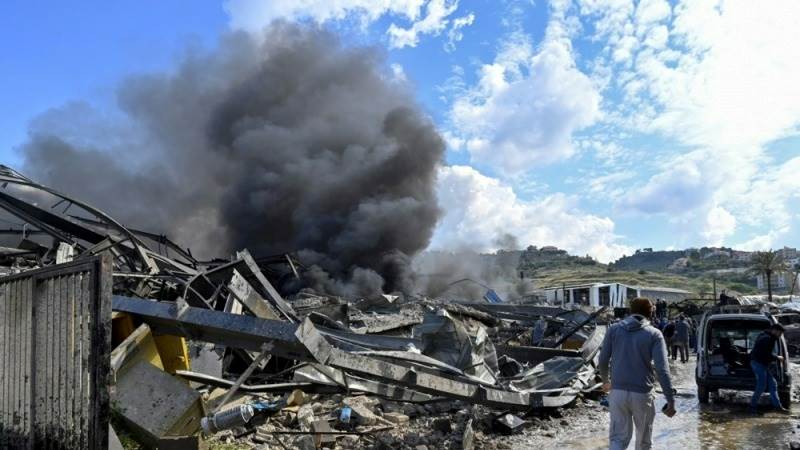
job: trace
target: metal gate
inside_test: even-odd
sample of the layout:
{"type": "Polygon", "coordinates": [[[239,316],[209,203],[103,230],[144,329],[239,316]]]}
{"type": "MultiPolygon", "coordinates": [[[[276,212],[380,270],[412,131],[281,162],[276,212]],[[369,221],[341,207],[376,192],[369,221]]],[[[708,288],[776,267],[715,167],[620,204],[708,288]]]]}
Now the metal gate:
{"type": "Polygon", "coordinates": [[[25,272],[16,275],[0,278],[0,448],[106,449],[108,440],[109,396],[109,360],[111,340],[111,260],[107,255],[25,272]]]}

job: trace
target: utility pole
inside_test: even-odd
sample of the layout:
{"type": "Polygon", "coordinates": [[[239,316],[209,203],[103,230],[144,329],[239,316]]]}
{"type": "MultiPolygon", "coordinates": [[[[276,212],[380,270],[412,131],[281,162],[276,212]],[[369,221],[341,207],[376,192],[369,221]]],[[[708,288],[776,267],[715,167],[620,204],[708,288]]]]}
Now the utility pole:
{"type": "Polygon", "coordinates": [[[716,281],[716,277],[712,278],[713,284],[713,292],[714,300],[716,300],[718,299],[717,294],[716,281]]]}

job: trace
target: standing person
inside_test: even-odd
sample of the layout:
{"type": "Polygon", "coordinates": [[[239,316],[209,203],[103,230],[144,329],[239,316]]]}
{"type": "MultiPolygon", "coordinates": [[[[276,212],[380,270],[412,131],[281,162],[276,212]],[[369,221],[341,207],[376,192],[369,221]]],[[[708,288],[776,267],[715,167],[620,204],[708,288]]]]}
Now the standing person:
{"type": "Polygon", "coordinates": [[[689,359],[688,348],[689,350],[690,327],[689,323],[686,321],[685,316],[681,315],[675,326],[675,334],[673,338],[673,350],[672,359],[676,361],[677,354],[676,349],[680,351],[682,363],[686,363],[689,359]]]}
{"type": "Polygon", "coordinates": [[[662,332],[667,346],[667,356],[673,355],[674,350],[673,347],[673,340],[675,333],[675,321],[669,321],[664,327],[662,332]]]}
{"type": "Polygon", "coordinates": [[[690,335],[689,344],[691,352],[696,353],[697,345],[697,326],[695,321],[690,315],[687,319],[690,327],[690,335]]]}
{"type": "Polygon", "coordinates": [[[545,335],[547,328],[547,321],[544,316],[541,316],[535,323],[534,327],[532,331],[532,336],[531,345],[536,346],[540,345],[545,335]]]}
{"type": "Polygon", "coordinates": [[[750,353],[750,361],[751,367],[756,377],[756,383],[754,392],[751,399],[750,408],[751,412],[757,413],[758,402],[765,389],[768,389],[773,407],[778,410],[784,412],[790,412],[780,402],[777,392],[777,384],[775,379],[768,369],[775,361],[783,361],[783,357],[773,353],[775,347],[778,340],[784,332],[784,327],[779,324],[773,324],[771,327],[764,331],[758,336],[754,345],[750,353]]]}
{"type": "Polygon", "coordinates": [[[631,315],[620,322],[610,327],[604,339],[599,359],[599,369],[603,384],[604,391],[609,392],[610,428],[609,432],[610,450],[626,449],[632,437],[634,425],[636,430],[636,450],[650,449],[652,445],[652,427],[655,416],[654,398],[652,392],[656,374],[668,403],[663,412],[670,418],[676,414],[671,380],[669,375],[665,341],[661,333],[653,327],[646,318],[653,314],[653,304],[647,298],[635,298],[630,305],[631,315]]]}

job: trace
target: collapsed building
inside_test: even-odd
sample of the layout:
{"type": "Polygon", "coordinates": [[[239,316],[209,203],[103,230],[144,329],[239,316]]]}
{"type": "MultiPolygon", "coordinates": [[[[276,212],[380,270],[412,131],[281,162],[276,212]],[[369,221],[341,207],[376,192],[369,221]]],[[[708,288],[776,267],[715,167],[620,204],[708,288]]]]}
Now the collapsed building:
{"type": "Polygon", "coordinates": [[[4,246],[0,247],[0,384],[0,447],[104,448],[120,431],[143,447],[174,448],[179,445],[201,445],[203,438],[221,438],[252,446],[313,448],[414,447],[413,440],[386,441],[412,427],[411,418],[436,413],[455,414],[460,420],[435,425],[446,448],[472,448],[484,433],[517,431],[531,412],[563,407],[597,388],[596,361],[605,330],[596,313],[557,307],[504,303],[491,296],[484,303],[454,302],[403,293],[346,298],[308,289],[286,291],[281,288],[300,281],[305,267],[293,254],[253,255],[245,248],[228,257],[202,261],[163,235],[126,227],[101,210],[42,185],[5,166],[0,166],[0,206],[10,228],[1,230],[4,246]]]}

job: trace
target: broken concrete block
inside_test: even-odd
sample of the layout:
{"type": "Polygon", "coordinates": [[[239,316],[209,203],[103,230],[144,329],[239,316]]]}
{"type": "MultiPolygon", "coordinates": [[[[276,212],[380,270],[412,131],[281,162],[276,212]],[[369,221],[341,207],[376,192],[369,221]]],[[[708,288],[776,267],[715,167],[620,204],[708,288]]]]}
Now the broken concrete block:
{"type": "Polygon", "coordinates": [[[359,437],[354,435],[345,435],[340,438],[339,443],[343,448],[356,448],[359,443],[359,437]]]}
{"type": "Polygon", "coordinates": [[[293,445],[301,450],[314,450],[316,449],[313,437],[309,435],[305,435],[299,437],[294,440],[293,445]]]}
{"type": "Polygon", "coordinates": [[[349,397],[344,400],[345,405],[350,407],[352,411],[352,414],[356,416],[358,424],[368,426],[373,425],[378,421],[378,417],[374,414],[373,409],[378,400],[363,397],[349,397]]]}
{"type": "Polygon", "coordinates": [[[388,412],[383,415],[383,419],[384,419],[396,425],[408,424],[409,420],[409,416],[403,414],[395,412],[388,412]]]}
{"type": "Polygon", "coordinates": [[[297,420],[299,424],[302,431],[309,431],[312,424],[315,420],[313,409],[310,405],[304,405],[299,408],[297,415],[297,420]]]}
{"type": "Polygon", "coordinates": [[[204,414],[199,393],[189,387],[185,383],[144,361],[138,361],[117,374],[117,381],[112,400],[116,410],[145,444],[155,446],[161,438],[169,436],[183,436],[195,434],[200,429],[200,421],[204,414]]]}
{"type": "Polygon", "coordinates": [[[462,450],[474,450],[474,432],[472,424],[472,418],[466,424],[462,439],[462,450]]]}
{"type": "MultiPolygon", "coordinates": [[[[317,448],[325,446],[333,446],[336,441],[336,436],[329,434],[314,434],[314,443],[317,448]]],[[[317,420],[311,424],[311,431],[315,433],[328,433],[333,431],[330,426],[327,420],[317,420]]]]}

